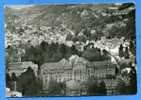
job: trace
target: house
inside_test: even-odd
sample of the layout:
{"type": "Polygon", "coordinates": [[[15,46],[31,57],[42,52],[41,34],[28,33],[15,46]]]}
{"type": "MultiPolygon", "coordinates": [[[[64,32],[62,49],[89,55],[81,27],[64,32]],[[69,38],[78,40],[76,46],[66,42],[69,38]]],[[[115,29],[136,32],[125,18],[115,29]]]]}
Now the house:
{"type": "Polygon", "coordinates": [[[90,77],[94,77],[100,79],[101,78],[105,78],[109,76],[115,76],[116,72],[115,74],[116,69],[116,65],[111,63],[111,61],[109,60],[105,60],[103,61],[99,61],[89,62],[87,65],[87,76],[90,77]]]}
{"type": "Polygon", "coordinates": [[[37,75],[38,69],[38,65],[33,63],[34,62],[29,61],[26,61],[22,62],[14,62],[10,64],[9,63],[8,72],[11,76],[12,73],[15,73],[17,77],[18,76],[19,76],[29,68],[27,67],[31,67],[33,70],[36,77],[39,75],[37,75]]]}

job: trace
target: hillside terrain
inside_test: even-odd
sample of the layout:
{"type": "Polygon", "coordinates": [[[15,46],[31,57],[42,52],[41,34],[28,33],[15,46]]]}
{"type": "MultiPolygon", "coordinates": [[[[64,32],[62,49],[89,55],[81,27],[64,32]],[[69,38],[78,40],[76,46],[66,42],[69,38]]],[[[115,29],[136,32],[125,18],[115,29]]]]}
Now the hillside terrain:
{"type": "Polygon", "coordinates": [[[76,54],[85,58],[87,58],[85,55],[93,57],[89,59],[98,59],[94,57],[97,55],[100,60],[100,50],[102,49],[109,48],[105,50],[116,49],[112,47],[119,47],[120,44],[124,42],[121,41],[128,42],[125,44],[129,44],[130,39],[131,40],[135,41],[135,9],[133,4],[129,4],[117,5],[113,4],[93,5],[81,5],[36,5],[19,9],[8,7],[5,8],[5,24],[6,38],[5,44],[6,48],[13,48],[15,53],[21,56],[25,60],[31,60],[35,57],[37,57],[36,62],[39,60],[38,57],[44,59],[48,57],[53,56],[52,60],[50,59],[49,61],[57,61],[64,57],[69,57],[73,54],[76,54]],[[86,48],[93,44],[93,48],[86,48]],[[91,55],[95,51],[96,55],[91,55]],[[40,55],[45,55],[45,58],[40,55]],[[109,44],[112,44],[111,48],[109,44]],[[112,42],[117,41],[119,42],[112,42]],[[14,50],[17,49],[17,53],[16,50],[14,50]]]}

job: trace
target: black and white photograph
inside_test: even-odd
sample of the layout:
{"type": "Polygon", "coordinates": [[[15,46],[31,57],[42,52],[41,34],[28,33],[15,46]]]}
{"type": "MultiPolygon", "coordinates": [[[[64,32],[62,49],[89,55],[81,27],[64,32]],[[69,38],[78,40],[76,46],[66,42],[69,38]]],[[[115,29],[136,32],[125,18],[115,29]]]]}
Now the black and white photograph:
{"type": "Polygon", "coordinates": [[[136,47],[135,7],[134,3],[112,3],[108,4],[48,4],[26,5],[5,5],[4,9],[5,19],[4,27],[5,29],[5,97],[32,97],[65,96],[101,96],[124,95],[135,95],[137,92],[137,76],[136,47]]]}

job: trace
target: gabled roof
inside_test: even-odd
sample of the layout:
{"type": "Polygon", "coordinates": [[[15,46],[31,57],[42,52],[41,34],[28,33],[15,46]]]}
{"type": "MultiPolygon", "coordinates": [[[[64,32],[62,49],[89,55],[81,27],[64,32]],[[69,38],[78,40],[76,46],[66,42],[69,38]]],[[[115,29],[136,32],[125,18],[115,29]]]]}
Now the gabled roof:
{"type": "Polygon", "coordinates": [[[59,70],[60,69],[61,70],[66,69],[70,69],[71,67],[71,65],[68,60],[64,59],[60,60],[62,61],[56,62],[51,62],[43,64],[41,67],[42,68],[46,67],[48,70],[59,70]]]}
{"type": "Polygon", "coordinates": [[[69,59],[69,60],[71,63],[72,64],[83,63],[85,64],[89,61],[85,59],[86,58],[80,57],[77,55],[72,55],[69,59]]]}

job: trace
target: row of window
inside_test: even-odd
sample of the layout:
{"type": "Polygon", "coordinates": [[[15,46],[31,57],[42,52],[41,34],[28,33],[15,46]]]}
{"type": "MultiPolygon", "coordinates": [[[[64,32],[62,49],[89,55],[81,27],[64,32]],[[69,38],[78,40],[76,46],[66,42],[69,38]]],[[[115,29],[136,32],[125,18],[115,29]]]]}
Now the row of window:
{"type": "MultiPolygon", "coordinates": [[[[107,72],[108,71],[113,71],[114,69],[114,67],[108,67],[104,66],[107,68],[98,68],[96,67],[84,69],[76,69],[78,70],[74,69],[74,74],[78,73],[82,73],[80,72],[84,73],[86,70],[88,74],[89,73],[93,73],[99,70],[102,70],[107,72]]],[[[43,74],[48,74],[46,73],[55,74],[64,73],[66,71],[60,70],[49,71],[48,69],[44,69],[43,72],[43,74]]],[[[69,73],[73,73],[71,72],[73,70],[71,70],[69,71],[67,72],[69,73]]]]}
{"type": "Polygon", "coordinates": [[[74,71],[72,75],[72,71],[68,71],[64,73],[60,73],[56,72],[53,73],[53,72],[49,74],[49,73],[44,74],[46,81],[46,82],[51,78],[55,79],[56,80],[62,80],[60,79],[67,80],[72,80],[70,79],[74,78],[74,80],[86,80],[86,77],[93,77],[94,76],[98,78],[106,77],[106,75],[114,75],[115,73],[116,72],[112,69],[108,69],[104,70],[101,69],[96,71],[94,69],[90,68],[88,69],[87,70],[87,71],[77,69],[75,70],[74,71]],[[85,73],[86,72],[88,73],[85,73]]]}

